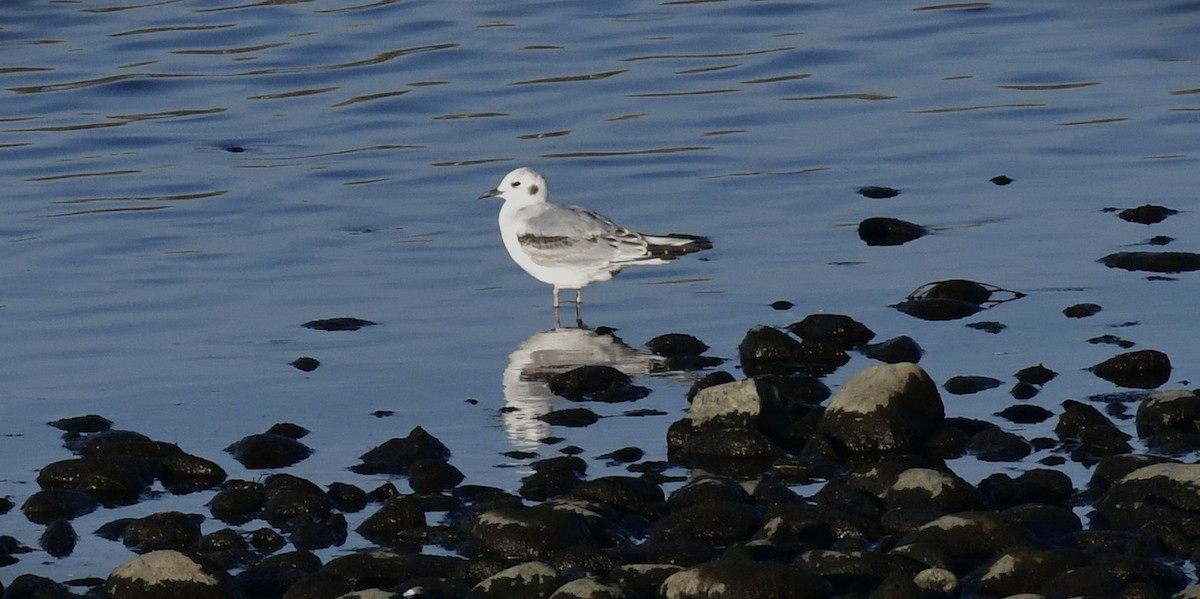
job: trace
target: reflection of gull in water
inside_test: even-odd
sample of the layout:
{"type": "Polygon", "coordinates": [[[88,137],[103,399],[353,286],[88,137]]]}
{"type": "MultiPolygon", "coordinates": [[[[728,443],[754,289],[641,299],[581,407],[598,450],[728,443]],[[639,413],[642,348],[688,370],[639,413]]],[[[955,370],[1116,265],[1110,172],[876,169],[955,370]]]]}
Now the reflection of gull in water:
{"type": "Polygon", "coordinates": [[[665,370],[665,360],[658,356],[629,347],[616,337],[584,328],[557,328],[553,330],[536,333],[518,345],[510,355],[503,379],[506,408],[503,414],[503,422],[514,445],[520,450],[537,451],[540,440],[550,435],[550,425],[536,418],[551,411],[555,400],[564,401],[549,391],[547,381],[553,376],[583,365],[604,365],[612,367],[632,377],[665,370]]]}

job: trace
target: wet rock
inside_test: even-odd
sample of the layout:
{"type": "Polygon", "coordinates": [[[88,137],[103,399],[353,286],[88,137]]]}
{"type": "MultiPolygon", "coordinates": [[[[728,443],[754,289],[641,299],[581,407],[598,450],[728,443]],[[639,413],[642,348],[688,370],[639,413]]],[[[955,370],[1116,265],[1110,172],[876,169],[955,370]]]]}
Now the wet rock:
{"type": "Polygon", "coordinates": [[[1009,421],[1020,424],[1033,424],[1045,421],[1054,416],[1052,412],[1038,405],[1022,404],[1008,407],[996,413],[996,415],[1009,421]]]}
{"type": "Polygon", "coordinates": [[[57,558],[65,557],[71,554],[75,547],[78,537],[69,521],[61,519],[50,522],[39,539],[39,545],[50,555],[57,558]]]}
{"type": "Polygon", "coordinates": [[[110,430],[113,424],[110,420],[101,416],[92,414],[88,415],[61,419],[50,422],[49,425],[69,433],[83,434],[101,432],[110,430]]]}
{"type": "Polygon", "coordinates": [[[850,349],[863,346],[875,337],[875,333],[861,323],[848,316],[836,314],[819,313],[809,315],[800,321],[792,324],[787,327],[790,332],[804,340],[828,343],[842,349],[850,349]]]}
{"type": "Polygon", "coordinates": [[[1046,384],[1056,377],[1057,373],[1041,364],[1025,368],[1015,373],[1015,377],[1020,381],[1028,384],[1041,386],[1046,384]]]}
{"type": "Polygon", "coordinates": [[[1017,400],[1027,400],[1036,396],[1041,391],[1038,387],[1029,383],[1018,381],[1010,390],[1010,395],[1017,400]]]}
{"type": "Polygon", "coordinates": [[[225,528],[202,536],[200,540],[200,550],[205,553],[218,552],[223,552],[248,549],[249,545],[239,532],[229,528],[225,528]]]}
{"type": "Polygon", "coordinates": [[[998,334],[1007,328],[1007,325],[996,321],[980,321],[964,325],[968,328],[978,330],[992,334],[998,334]]]}
{"type": "Polygon", "coordinates": [[[613,367],[602,365],[581,366],[551,377],[548,381],[550,392],[573,401],[595,401],[613,403],[634,401],[646,397],[651,391],[647,388],[638,386],[633,384],[629,376],[613,367]]]}
{"type": "Polygon", "coordinates": [[[979,484],[978,488],[981,494],[998,510],[1028,504],[1065,505],[1071,498],[1074,492],[1070,478],[1062,472],[1039,468],[1024,472],[1014,478],[1005,473],[994,473],[984,478],[979,484]]]}
{"type": "Polygon", "coordinates": [[[671,333],[655,337],[645,344],[654,354],[667,358],[696,357],[701,355],[710,348],[698,339],[690,335],[679,333],[671,333]]]}
{"type": "Polygon", "coordinates": [[[923,369],[912,363],[874,365],[852,376],[833,397],[818,424],[813,439],[805,451],[828,455],[843,453],[862,455],[913,450],[921,447],[925,437],[941,426],[945,411],[936,386],[923,369]]]}
{"type": "Polygon", "coordinates": [[[156,460],[167,456],[180,454],[184,451],[174,444],[157,441],[137,432],[122,430],[109,430],[82,436],[67,443],[68,449],[83,457],[100,458],[140,458],[150,460],[156,460]]]}
{"type": "Polygon", "coordinates": [[[301,550],[318,550],[343,545],[347,539],[347,523],[344,515],[337,513],[333,513],[320,517],[297,517],[288,522],[291,530],[289,537],[293,546],[301,550]]]}
{"type": "Polygon", "coordinates": [[[793,302],[785,300],[778,300],[771,303],[770,307],[775,310],[782,311],[788,310],[794,307],[795,304],[793,302]]]}
{"type": "Polygon", "coordinates": [[[1090,370],[1098,376],[1121,387],[1144,389],[1151,389],[1160,386],[1169,380],[1172,367],[1168,355],[1156,350],[1140,350],[1136,351],[1120,354],[1093,366],[1090,370]]]}
{"type": "MultiPolygon", "coordinates": [[[[877,589],[891,576],[899,576],[910,582],[920,569],[916,563],[900,557],[868,552],[845,552],[829,550],[814,550],[805,552],[795,561],[831,583],[835,597],[857,592],[862,593],[877,589]]],[[[914,591],[914,599],[918,596],[914,591]]]]}
{"type": "Polygon", "coordinates": [[[1114,335],[1103,335],[1090,338],[1087,341],[1092,344],[1106,344],[1115,345],[1124,349],[1128,349],[1134,347],[1136,344],[1131,341],[1123,339],[1114,335]]]}
{"type": "Polygon", "coordinates": [[[589,426],[599,421],[600,416],[590,409],[584,408],[567,408],[565,409],[555,410],[536,418],[551,425],[568,427],[573,428],[580,428],[589,426]]]}
{"type": "Polygon", "coordinates": [[[963,479],[952,472],[929,468],[916,467],[906,469],[899,473],[884,491],[883,498],[890,509],[900,508],[933,510],[944,514],[962,511],[981,509],[985,507],[982,497],[978,491],[963,479]]]}
{"type": "MultiPolygon", "coordinates": [[[[355,552],[332,559],[321,569],[322,573],[348,582],[358,588],[389,588],[394,590],[397,586],[413,582],[427,581],[431,582],[450,576],[466,563],[461,559],[456,557],[418,554],[401,554],[384,551],[371,550],[355,552]]],[[[409,596],[423,596],[415,594],[409,596]]]]}
{"type": "Polygon", "coordinates": [[[467,599],[504,599],[520,597],[549,597],[559,585],[558,573],[549,565],[543,562],[531,561],[512,566],[493,575],[478,583],[467,595],[467,599]]]}
{"type": "Polygon", "coordinates": [[[200,514],[187,514],[175,511],[168,511],[153,514],[129,521],[123,530],[122,543],[136,553],[144,553],[168,549],[182,551],[197,549],[201,535],[200,526],[204,519],[200,514]]]}
{"type": "Polygon", "coordinates": [[[1095,315],[1101,311],[1102,307],[1097,304],[1091,303],[1080,303],[1068,307],[1063,310],[1063,314],[1069,318],[1086,318],[1095,315]]]}
{"type": "Polygon", "coordinates": [[[362,522],[356,530],[361,536],[374,543],[387,547],[403,547],[411,544],[415,536],[412,531],[426,527],[426,519],[424,511],[416,499],[405,496],[398,496],[387,499],[377,511],[362,522]]]}
{"type": "Polygon", "coordinates": [[[322,565],[320,559],[308,551],[297,551],[264,558],[250,565],[235,577],[235,584],[245,597],[281,597],[304,576],[318,571],[322,565]]]}
{"type": "Polygon", "coordinates": [[[553,592],[549,599],[626,599],[626,595],[620,587],[603,583],[593,576],[587,576],[566,583],[553,592]]]}
{"type": "Polygon", "coordinates": [[[44,577],[30,574],[22,574],[13,579],[4,593],[5,597],[11,597],[15,599],[74,599],[80,596],[71,592],[67,586],[44,577]]]}
{"type": "Polygon", "coordinates": [[[1099,261],[1107,267],[1133,271],[1164,273],[1192,272],[1200,269],[1200,254],[1185,252],[1117,252],[1103,257],[1099,261]]]}
{"type": "Polygon", "coordinates": [[[336,482],[327,485],[327,494],[333,502],[335,509],[347,513],[353,513],[361,511],[366,507],[368,501],[368,497],[365,491],[354,485],[345,483],[336,482]]]}
{"type": "Polygon", "coordinates": [[[212,461],[189,454],[185,453],[179,455],[167,456],[161,460],[158,478],[161,484],[170,492],[176,494],[185,494],[213,488],[225,481],[227,474],[219,465],[212,461]]]}
{"type": "Polygon", "coordinates": [[[762,523],[762,515],[758,507],[746,503],[726,501],[712,501],[697,504],[673,511],[654,523],[651,529],[651,540],[659,542],[699,542],[712,546],[726,546],[730,544],[747,540],[758,530],[762,523]]]}
{"type": "Polygon", "coordinates": [[[904,536],[900,541],[900,546],[894,553],[910,557],[929,566],[945,568],[961,575],[1003,551],[1032,546],[1032,539],[1026,530],[1004,515],[990,512],[963,512],[940,517],[904,536]]]}
{"type": "Polygon", "coordinates": [[[829,582],[805,568],[796,565],[733,559],[723,559],[702,564],[673,574],[664,581],[659,591],[661,599],[822,599],[831,595],[829,582]]]}
{"type": "Polygon", "coordinates": [[[907,336],[899,336],[879,343],[863,346],[863,354],[867,357],[882,362],[892,364],[905,362],[918,363],[924,351],[915,340],[907,336]]]}
{"type": "Polygon", "coordinates": [[[1164,221],[1167,218],[1178,213],[1178,211],[1158,205],[1146,204],[1135,208],[1130,208],[1123,210],[1118,213],[1119,218],[1128,222],[1147,225],[1154,224],[1164,221]]]}
{"type": "Polygon", "coordinates": [[[481,552],[494,556],[509,559],[545,559],[555,551],[590,542],[591,534],[583,518],[577,514],[555,510],[545,504],[527,508],[519,505],[503,505],[483,510],[465,519],[466,531],[481,552]]]}
{"type": "Polygon", "coordinates": [[[1200,464],[1158,463],[1137,469],[1118,480],[1104,495],[1096,505],[1096,513],[1106,524],[1120,529],[1131,530],[1137,529],[1151,522],[1159,521],[1180,531],[1192,539],[1200,538],[1200,531],[1193,525],[1200,513],[1200,464]]]}
{"type": "Polygon", "coordinates": [[[265,501],[265,489],[261,483],[238,480],[232,480],[225,483],[220,491],[215,494],[208,504],[209,509],[214,518],[233,525],[243,524],[258,517],[262,511],[265,501]]]}
{"type": "Polygon", "coordinates": [[[629,446],[598,455],[598,459],[608,460],[610,464],[624,464],[636,462],[644,458],[645,452],[641,447],[629,446]]]}
{"type": "Polygon", "coordinates": [[[990,180],[994,185],[1001,186],[1005,186],[1011,184],[1014,180],[1009,177],[1004,175],[1000,175],[992,178],[990,180]]]}
{"type": "Polygon", "coordinates": [[[540,501],[564,494],[573,489],[581,483],[587,467],[586,461],[574,456],[560,456],[537,461],[531,465],[534,470],[533,474],[523,478],[519,493],[524,498],[540,501]]]}
{"type": "Polygon", "coordinates": [[[302,326],[306,328],[324,331],[355,331],[367,326],[377,325],[378,323],[366,320],[350,317],[338,317],[326,319],[315,320],[304,323],[302,326]]]}
{"type": "Polygon", "coordinates": [[[289,532],[293,520],[302,517],[312,520],[322,520],[328,516],[333,506],[333,502],[319,486],[307,480],[289,474],[273,474],[264,481],[264,494],[263,517],[273,526],[289,532]]]}
{"type": "Polygon", "coordinates": [[[37,491],[27,499],[21,508],[27,519],[36,524],[47,524],[60,519],[70,520],[86,514],[90,513],[100,506],[99,502],[88,494],[78,491],[58,489],[37,491]]]}
{"type": "Polygon", "coordinates": [[[260,528],[249,533],[248,540],[251,546],[266,555],[281,550],[286,543],[286,539],[273,529],[267,528],[260,528]]]}
{"type": "Polygon", "coordinates": [[[461,471],[452,465],[444,461],[436,459],[425,459],[415,461],[409,468],[409,485],[417,493],[435,493],[451,489],[463,481],[465,477],[461,471]]]}
{"type": "Polygon", "coordinates": [[[876,186],[867,186],[857,189],[858,194],[871,199],[885,199],[894,197],[900,194],[900,190],[888,187],[876,186]]]}
{"type": "Polygon", "coordinates": [[[1078,552],[1062,551],[1049,551],[1028,547],[1021,547],[1006,551],[997,556],[984,565],[980,574],[964,580],[963,584],[976,592],[992,596],[1005,597],[1026,593],[1037,593],[1045,587],[1056,577],[1062,573],[1072,569],[1088,565],[1087,557],[1078,552]]]}
{"type": "Polygon", "coordinates": [[[449,459],[450,450],[440,441],[418,426],[416,427],[405,438],[394,438],[371,450],[361,456],[362,463],[350,469],[359,474],[406,474],[411,464],[420,459],[449,459]]]}
{"type": "Polygon", "coordinates": [[[1167,433],[1198,433],[1197,423],[1200,423],[1200,397],[1193,392],[1178,390],[1154,393],[1139,404],[1135,420],[1138,437],[1144,438],[1167,433]]]}
{"type": "Polygon", "coordinates": [[[816,374],[831,372],[843,365],[849,360],[849,356],[842,350],[830,344],[818,342],[801,342],[774,328],[761,325],[756,325],[749,330],[738,347],[740,361],[747,375],[752,376],[763,374],[786,374],[800,372],[816,374]]]}
{"type": "Polygon", "coordinates": [[[648,506],[656,506],[664,502],[664,495],[661,487],[646,479],[639,477],[613,475],[606,476],[583,482],[573,488],[566,496],[571,499],[599,502],[607,505],[634,510],[640,510],[648,506]]]}
{"type": "Polygon", "coordinates": [[[115,568],[104,585],[105,596],[111,599],[158,599],[162,597],[174,597],[190,599],[226,599],[236,594],[231,578],[226,572],[200,557],[171,550],[149,552],[132,559],[115,568]]]}
{"type": "Polygon", "coordinates": [[[974,314],[984,308],[984,304],[994,305],[1024,297],[1023,293],[1006,290],[999,287],[961,279],[953,279],[928,283],[915,290],[902,302],[892,307],[912,316],[925,320],[938,321],[960,319],[974,314]]]}
{"type": "Polygon", "coordinates": [[[1002,462],[1018,461],[1032,453],[1032,447],[1029,442],[1014,433],[1002,430],[998,427],[989,427],[972,436],[968,444],[967,451],[981,461],[1002,462]]]}
{"type": "Polygon", "coordinates": [[[314,358],[306,356],[302,356],[289,363],[289,365],[303,372],[311,372],[316,370],[320,365],[320,361],[314,358]]]}
{"type": "Polygon", "coordinates": [[[858,236],[869,246],[892,246],[901,245],[919,238],[927,234],[928,230],[924,227],[910,222],[894,218],[882,217],[872,217],[861,221],[858,226],[858,236]]]}
{"type": "Polygon", "coordinates": [[[954,395],[964,395],[971,394],[997,387],[1003,383],[1000,380],[984,376],[955,376],[946,380],[943,384],[943,389],[954,395]]]}
{"type": "Polygon", "coordinates": [[[283,468],[301,462],[312,454],[312,449],[292,437],[273,433],[251,434],[228,446],[225,450],[247,469],[266,469],[283,468]]]}
{"type": "Polygon", "coordinates": [[[154,463],[148,460],[129,458],[90,457],[64,460],[52,463],[42,468],[36,480],[43,489],[76,490],[86,493],[105,505],[129,505],[137,502],[153,483],[156,469],[154,463]]]}
{"type": "Polygon", "coordinates": [[[688,507],[704,503],[721,502],[750,504],[751,500],[749,493],[735,480],[725,477],[706,475],[694,478],[686,484],[672,492],[667,500],[667,504],[671,511],[678,511],[688,507]]]}

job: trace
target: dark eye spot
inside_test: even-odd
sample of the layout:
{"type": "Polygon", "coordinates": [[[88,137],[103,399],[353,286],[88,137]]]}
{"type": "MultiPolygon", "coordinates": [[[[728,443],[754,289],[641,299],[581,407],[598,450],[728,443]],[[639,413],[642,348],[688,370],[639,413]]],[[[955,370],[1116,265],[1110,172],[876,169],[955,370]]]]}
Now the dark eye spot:
{"type": "Polygon", "coordinates": [[[519,187],[521,183],[519,182],[521,181],[513,181],[511,184],[512,187],[515,188],[519,187]]]}
{"type": "Polygon", "coordinates": [[[530,195],[534,195],[538,192],[538,188],[539,189],[537,185],[531,185],[529,188],[529,193],[530,195]]]}

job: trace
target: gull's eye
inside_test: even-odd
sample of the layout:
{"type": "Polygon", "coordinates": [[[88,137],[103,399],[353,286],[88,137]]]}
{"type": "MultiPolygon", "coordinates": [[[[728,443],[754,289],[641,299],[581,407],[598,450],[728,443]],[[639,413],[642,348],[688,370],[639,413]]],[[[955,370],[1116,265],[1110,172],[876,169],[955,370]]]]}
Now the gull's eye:
{"type": "Polygon", "coordinates": [[[520,181],[513,181],[511,184],[512,187],[515,188],[519,187],[521,183],[520,181]]]}

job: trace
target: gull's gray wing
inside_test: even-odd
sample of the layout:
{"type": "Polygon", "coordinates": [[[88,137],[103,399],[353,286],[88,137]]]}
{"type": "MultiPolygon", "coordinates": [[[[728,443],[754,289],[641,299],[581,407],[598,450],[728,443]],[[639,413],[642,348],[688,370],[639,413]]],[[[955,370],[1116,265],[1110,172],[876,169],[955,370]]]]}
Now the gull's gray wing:
{"type": "Polygon", "coordinates": [[[647,244],[640,234],[618,226],[606,217],[581,207],[546,203],[527,207],[522,215],[523,225],[517,230],[517,238],[522,248],[534,262],[544,266],[578,266],[605,267],[609,265],[619,268],[619,264],[648,258],[647,244]]]}

